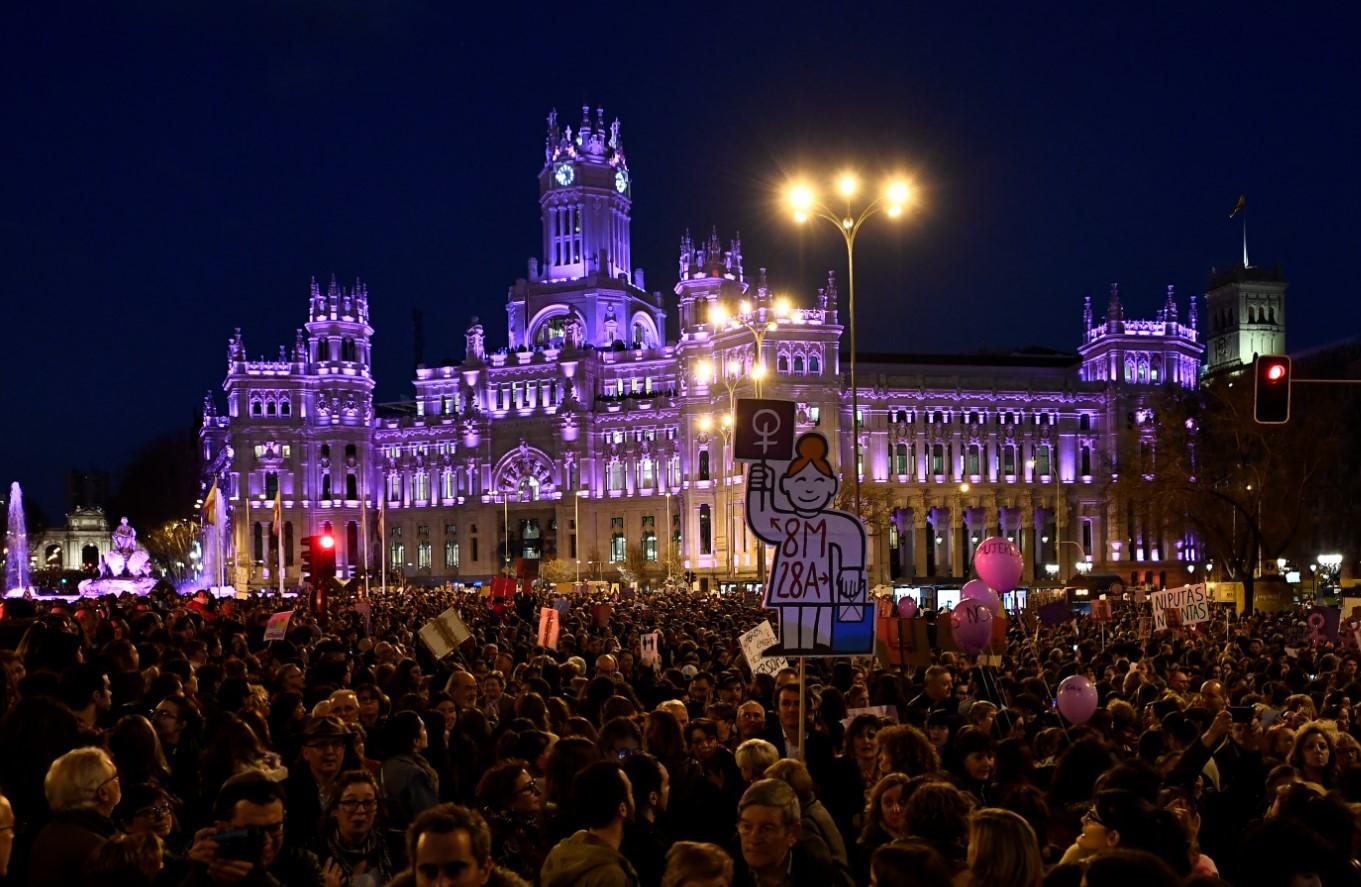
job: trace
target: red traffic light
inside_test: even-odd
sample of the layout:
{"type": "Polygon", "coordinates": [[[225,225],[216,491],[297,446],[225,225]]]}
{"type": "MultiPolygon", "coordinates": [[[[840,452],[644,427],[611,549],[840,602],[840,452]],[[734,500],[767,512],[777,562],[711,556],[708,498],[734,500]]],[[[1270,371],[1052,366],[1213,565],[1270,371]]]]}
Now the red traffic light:
{"type": "Polygon", "coordinates": [[[1273,382],[1279,381],[1285,377],[1286,373],[1286,369],[1284,365],[1280,363],[1271,363],[1266,369],[1266,380],[1273,382]]]}
{"type": "Polygon", "coordinates": [[[1264,355],[1257,357],[1254,368],[1254,420],[1260,424],[1282,424],[1289,421],[1291,408],[1291,358],[1285,355],[1264,355]]]}
{"type": "Polygon", "coordinates": [[[333,549],[335,545],[335,541],[333,536],[325,534],[318,536],[319,545],[324,549],[333,549]]]}

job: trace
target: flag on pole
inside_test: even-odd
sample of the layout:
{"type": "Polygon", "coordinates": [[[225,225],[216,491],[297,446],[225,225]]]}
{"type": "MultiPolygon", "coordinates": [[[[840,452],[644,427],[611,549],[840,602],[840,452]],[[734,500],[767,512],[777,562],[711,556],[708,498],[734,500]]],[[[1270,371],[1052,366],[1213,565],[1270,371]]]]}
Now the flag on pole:
{"type": "Polygon", "coordinates": [[[273,519],[276,529],[282,527],[282,511],[281,488],[276,488],[276,494],[273,506],[273,519]]]}
{"type": "Polygon", "coordinates": [[[1229,215],[1230,221],[1245,209],[1245,194],[1241,194],[1229,215]]]}
{"type": "Polygon", "coordinates": [[[215,480],[203,502],[204,518],[204,523],[208,525],[215,525],[217,522],[217,515],[218,499],[220,495],[215,480]]]}

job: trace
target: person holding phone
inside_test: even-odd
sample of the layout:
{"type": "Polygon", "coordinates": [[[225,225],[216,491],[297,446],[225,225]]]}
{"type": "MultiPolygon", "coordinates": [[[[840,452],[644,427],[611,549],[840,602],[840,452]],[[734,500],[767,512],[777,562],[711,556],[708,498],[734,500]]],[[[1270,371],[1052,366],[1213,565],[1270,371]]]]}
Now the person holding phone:
{"type": "Polygon", "coordinates": [[[185,887],[230,887],[234,885],[285,885],[301,887],[340,887],[339,879],[328,884],[316,855],[306,850],[287,846],[285,842],[285,795],[281,785],[257,771],[248,771],[229,778],[219,791],[213,806],[214,824],[197,832],[188,855],[192,865],[185,887]]]}

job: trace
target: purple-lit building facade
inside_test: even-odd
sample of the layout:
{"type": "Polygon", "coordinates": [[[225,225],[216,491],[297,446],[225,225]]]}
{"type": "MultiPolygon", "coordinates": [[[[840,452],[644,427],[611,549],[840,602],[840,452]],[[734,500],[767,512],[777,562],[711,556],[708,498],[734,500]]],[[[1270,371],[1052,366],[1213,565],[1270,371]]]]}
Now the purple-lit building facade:
{"type": "MultiPolygon", "coordinates": [[[[497,574],[508,556],[559,560],[586,578],[618,579],[620,565],[641,562],[651,581],[692,571],[704,587],[756,579],[760,560],[743,515],[741,467],[731,468],[724,417],[736,397],[751,396],[763,366],[763,396],[796,401],[799,424],[839,440],[842,466],[854,460],[838,287],[831,274],[811,299],[777,300],[764,268],[748,275],[740,241],[683,236],[672,293],[649,292],[629,260],[633,181],[616,122],[585,109],[575,129],[551,115],[539,184],[543,253],[507,291],[505,339],[490,337],[477,317],[467,326],[462,363],[417,367],[412,400],[401,408],[374,413],[368,293],[363,284],[311,286],[308,322],[274,360],[248,360],[240,330],[229,342],[225,411],[210,397],[201,434],[206,478],[227,491],[231,517],[230,575],[238,586],[272,586],[277,542],[270,529],[275,490],[282,491],[286,583],[298,581],[300,538],[329,529],[337,539],[340,574],[386,559],[389,570],[416,582],[473,581],[497,574]]],[[[1139,582],[1179,581],[1199,551],[1184,529],[1117,512],[1107,501],[1117,433],[1161,385],[1196,386],[1203,354],[1193,303],[1183,324],[1171,293],[1153,321],[1126,321],[1114,287],[1105,320],[1095,324],[1088,299],[1079,352],[965,356],[861,354],[859,362],[863,497],[872,504],[871,579],[875,583],[963,579],[976,541],[997,532],[1014,537],[1027,554],[1027,581],[1074,574],[1077,562],[1139,582]]]]}

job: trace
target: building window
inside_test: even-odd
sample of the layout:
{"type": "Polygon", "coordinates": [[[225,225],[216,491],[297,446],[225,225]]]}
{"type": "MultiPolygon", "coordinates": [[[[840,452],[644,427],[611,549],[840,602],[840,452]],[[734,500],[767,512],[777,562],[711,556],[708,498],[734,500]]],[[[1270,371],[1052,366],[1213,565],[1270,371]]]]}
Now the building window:
{"type": "Polygon", "coordinates": [[[820,426],[820,406],[812,406],[808,408],[808,415],[810,423],[815,427],[820,426]]]}
{"type": "Polygon", "coordinates": [[[1047,476],[1051,474],[1051,448],[1047,445],[1041,445],[1036,447],[1035,453],[1036,464],[1035,468],[1038,475],[1043,476],[1047,476]]]}
{"type": "Polygon", "coordinates": [[[781,374],[785,374],[789,372],[789,360],[787,355],[780,354],[777,359],[777,372],[781,374]]]}
{"type": "Polygon", "coordinates": [[[278,476],[276,472],[271,471],[265,473],[265,493],[268,500],[273,501],[279,489],[278,476]]]}
{"type": "Polygon", "coordinates": [[[255,522],[253,526],[253,559],[256,564],[263,564],[265,555],[264,544],[264,531],[262,522],[255,522]]]}
{"type": "Polygon", "coordinates": [[[609,551],[609,563],[619,563],[624,561],[626,557],[626,539],[624,531],[624,517],[615,515],[611,520],[611,535],[609,551]]]}
{"type": "Polygon", "coordinates": [[[819,358],[815,355],[811,355],[809,358],[809,374],[818,374],[820,371],[820,363],[819,358]]]}
{"type": "Polygon", "coordinates": [[[936,476],[945,474],[944,461],[944,448],[942,444],[938,443],[932,446],[931,455],[931,473],[936,476]]]}
{"type": "Polygon", "coordinates": [[[610,463],[608,467],[607,478],[607,489],[612,492],[624,489],[624,466],[620,461],[616,460],[610,463]]]}
{"type": "Polygon", "coordinates": [[[702,481],[706,481],[710,480],[710,461],[708,449],[702,449],[699,451],[698,474],[698,480],[702,481]]]}
{"type": "Polygon", "coordinates": [[[681,516],[679,512],[671,514],[672,526],[671,532],[672,534],[671,547],[669,550],[669,554],[676,552],[680,549],[681,539],[681,516]]]}
{"type": "Polygon", "coordinates": [[[976,444],[970,444],[966,454],[966,464],[965,473],[972,476],[976,476],[980,474],[980,447],[976,444]]]}
{"type": "Polygon", "coordinates": [[[394,570],[401,570],[405,563],[404,544],[400,541],[393,541],[390,546],[390,567],[394,570]]]}
{"type": "Polygon", "coordinates": [[[699,512],[700,553],[706,555],[712,554],[712,533],[711,506],[707,504],[701,504],[699,512]]]}
{"type": "Polygon", "coordinates": [[[417,567],[421,569],[429,569],[432,564],[432,548],[431,543],[427,540],[423,540],[418,543],[417,567]]]}
{"type": "Polygon", "coordinates": [[[793,360],[793,372],[797,375],[802,375],[804,372],[804,358],[801,356],[795,356],[793,360]]]}
{"type": "Polygon", "coordinates": [[[285,566],[294,566],[294,550],[293,527],[291,521],[285,521],[283,529],[285,556],[285,566]]]}
{"type": "Polygon", "coordinates": [[[356,474],[352,472],[348,472],[346,478],[346,499],[352,501],[357,501],[359,497],[356,474]]]}
{"type": "Polygon", "coordinates": [[[348,521],[346,527],[346,563],[351,566],[355,566],[358,562],[358,558],[360,550],[359,535],[359,524],[355,521],[348,521]]]}
{"type": "MultiPolygon", "coordinates": [[[[387,493],[389,501],[396,501],[401,499],[401,476],[395,473],[388,476],[387,481],[387,493]]],[[[322,497],[327,499],[327,496],[322,497]]]]}
{"type": "Polygon", "coordinates": [[[1093,526],[1091,520],[1083,520],[1081,532],[1082,545],[1084,553],[1088,555],[1093,554],[1093,526]]]}
{"type": "Polygon", "coordinates": [[[903,443],[898,443],[895,448],[895,470],[897,475],[905,475],[909,473],[909,455],[908,446],[903,443]]]}
{"type": "Polygon", "coordinates": [[[657,538],[655,528],[655,515],[645,515],[642,519],[642,543],[644,560],[655,562],[658,558],[657,538]]]}
{"type": "Polygon", "coordinates": [[[1081,449],[1080,472],[1084,477],[1090,477],[1092,473],[1091,466],[1091,447],[1085,444],[1081,449]]]}
{"type": "Polygon", "coordinates": [[[423,502],[427,501],[429,488],[428,475],[424,472],[418,472],[414,478],[414,501],[419,502],[423,502]]]}
{"type": "Polygon", "coordinates": [[[1007,476],[1016,476],[1016,447],[1009,444],[1003,447],[1002,468],[1002,473],[1007,476]]]}
{"type": "Polygon", "coordinates": [[[654,485],[654,464],[651,458],[645,458],[639,463],[638,475],[639,487],[642,489],[651,489],[654,485]]]}
{"type": "Polygon", "coordinates": [[[289,416],[291,413],[291,401],[285,399],[280,402],[280,414],[284,416],[289,416]]]}
{"type": "Polygon", "coordinates": [[[324,501],[329,501],[332,497],[331,473],[328,471],[322,473],[321,478],[321,494],[320,498],[324,501]]]}
{"type": "Polygon", "coordinates": [[[1084,413],[1079,415],[1079,431],[1091,431],[1091,414],[1084,413]]]}
{"type": "Polygon", "coordinates": [[[470,540],[472,561],[477,562],[479,558],[479,539],[474,535],[470,540]]]}

